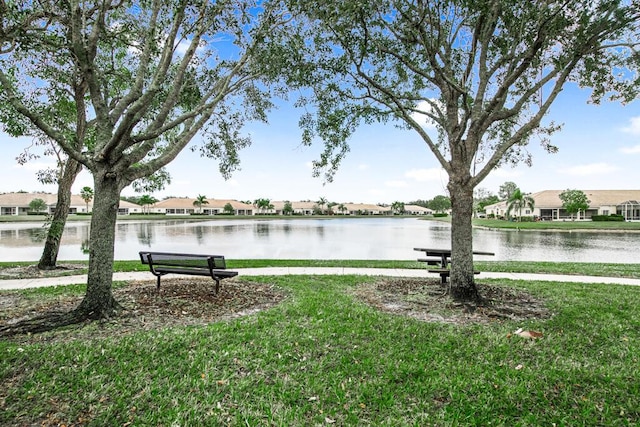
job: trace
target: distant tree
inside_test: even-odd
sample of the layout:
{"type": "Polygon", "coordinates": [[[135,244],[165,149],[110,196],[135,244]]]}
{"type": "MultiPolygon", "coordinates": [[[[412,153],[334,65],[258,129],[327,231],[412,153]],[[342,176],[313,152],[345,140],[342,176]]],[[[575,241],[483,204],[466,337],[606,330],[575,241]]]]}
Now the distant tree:
{"type": "Polygon", "coordinates": [[[533,210],[535,206],[535,201],[530,195],[523,193],[518,187],[511,195],[507,202],[507,216],[511,216],[510,215],[512,211],[518,211],[518,220],[520,220],[522,216],[522,208],[528,207],[533,210]]]}
{"type": "Polygon", "coordinates": [[[90,187],[86,186],[81,189],[80,194],[81,198],[83,199],[86,204],[86,211],[89,212],[89,203],[93,200],[94,194],[93,189],[90,187]]]}
{"type": "Polygon", "coordinates": [[[429,200],[425,200],[417,199],[419,200],[411,201],[407,204],[411,205],[415,205],[420,206],[425,208],[429,208],[429,200]]]}
{"type": "Polygon", "coordinates": [[[444,212],[451,208],[451,201],[449,197],[442,195],[436,195],[433,199],[429,201],[428,208],[436,212],[444,212]]]}
{"type": "Polygon", "coordinates": [[[284,204],[283,209],[282,211],[283,215],[292,215],[294,211],[292,205],[290,201],[285,201],[284,204]]]}
{"type": "Polygon", "coordinates": [[[253,205],[258,209],[260,214],[265,214],[269,209],[273,209],[273,205],[271,204],[271,200],[267,198],[261,198],[254,200],[253,205]]]}
{"type": "Polygon", "coordinates": [[[230,215],[233,215],[235,211],[234,210],[233,205],[232,207],[231,203],[226,203],[223,208],[223,213],[230,215]]]}
{"type": "Polygon", "coordinates": [[[394,214],[403,214],[405,211],[405,204],[402,202],[396,201],[391,204],[391,209],[394,214]]]}
{"type": "Polygon", "coordinates": [[[47,205],[45,201],[44,200],[39,198],[34,198],[29,204],[29,208],[31,212],[37,213],[41,213],[47,209],[47,205]]]}
{"type": "Polygon", "coordinates": [[[347,208],[343,203],[339,204],[337,208],[338,212],[339,212],[344,215],[348,209],[347,208]]]}
{"type": "Polygon", "coordinates": [[[499,202],[499,197],[491,192],[484,188],[479,188],[474,191],[474,213],[483,213],[486,206],[499,202]]]}
{"type": "Polygon", "coordinates": [[[204,195],[198,195],[196,199],[194,200],[193,205],[197,208],[198,212],[196,213],[202,213],[202,206],[209,203],[206,196],[204,195]]]}
{"type": "Polygon", "coordinates": [[[511,195],[518,189],[518,187],[514,182],[508,181],[507,181],[499,187],[498,193],[498,197],[502,200],[506,201],[510,199],[511,195]]]}
{"type": "Polygon", "coordinates": [[[581,211],[585,211],[588,209],[590,201],[587,196],[583,191],[579,190],[574,190],[568,189],[559,194],[559,197],[562,202],[563,209],[568,213],[571,214],[571,218],[573,221],[573,214],[578,213],[581,211]]]}
{"type": "Polygon", "coordinates": [[[324,207],[327,203],[327,199],[323,197],[320,197],[318,201],[316,203],[320,209],[319,214],[324,214],[324,207]]]}
{"type": "Polygon", "coordinates": [[[136,203],[142,206],[143,212],[148,214],[150,212],[149,210],[149,206],[154,204],[158,202],[158,200],[154,197],[150,195],[144,195],[140,197],[139,197],[136,203]]]}

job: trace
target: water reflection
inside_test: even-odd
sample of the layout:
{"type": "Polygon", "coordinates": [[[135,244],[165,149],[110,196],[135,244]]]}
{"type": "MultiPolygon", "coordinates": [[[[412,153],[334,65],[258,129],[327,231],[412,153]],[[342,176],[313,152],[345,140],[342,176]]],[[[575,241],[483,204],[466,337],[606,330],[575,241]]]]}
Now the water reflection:
{"type": "MultiPolygon", "coordinates": [[[[150,248],[158,251],[204,253],[220,253],[230,258],[329,259],[416,259],[419,255],[413,247],[450,247],[450,226],[445,223],[407,218],[370,218],[348,219],[238,220],[217,220],[190,222],[183,220],[148,221],[121,221],[116,227],[115,259],[137,259],[138,251],[150,248]]],[[[626,249],[639,247],[640,233],[601,233],[499,230],[474,229],[474,249],[496,252],[496,256],[478,259],[637,263],[635,252],[626,249]]],[[[44,244],[35,237],[44,229],[32,223],[0,223],[0,261],[31,261],[39,258],[44,244]]],[[[89,226],[88,222],[72,222],[67,224],[61,243],[60,260],[86,259],[89,226]]]]}
{"type": "Polygon", "coordinates": [[[137,237],[139,243],[147,247],[151,247],[154,242],[154,236],[153,232],[154,228],[150,223],[138,223],[140,224],[135,224],[135,228],[137,237]]]}

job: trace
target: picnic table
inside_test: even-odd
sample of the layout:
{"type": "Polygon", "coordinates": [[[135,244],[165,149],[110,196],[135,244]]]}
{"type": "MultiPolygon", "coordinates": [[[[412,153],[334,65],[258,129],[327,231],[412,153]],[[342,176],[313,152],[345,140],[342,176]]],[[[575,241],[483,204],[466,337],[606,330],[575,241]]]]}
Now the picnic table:
{"type": "MultiPolygon", "coordinates": [[[[419,258],[418,262],[425,262],[429,265],[435,266],[438,268],[430,268],[428,271],[432,273],[437,273],[441,276],[441,280],[443,284],[445,283],[450,274],[451,249],[439,248],[414,248],[415,251],[423,252],[426,254],[426,258],[419,258]]],[[[473,251],[473,255],[479,255],[494,256],[496,253],[483,251],[473,251]]],[[[475,274],[479,274],[479,272],[474,272],[475,274]]]]}

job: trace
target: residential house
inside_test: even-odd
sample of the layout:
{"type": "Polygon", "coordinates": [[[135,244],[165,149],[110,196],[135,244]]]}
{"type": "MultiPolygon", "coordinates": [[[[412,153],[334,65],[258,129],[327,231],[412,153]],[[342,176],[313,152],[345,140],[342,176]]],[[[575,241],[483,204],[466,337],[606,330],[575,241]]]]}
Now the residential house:
{"type": "Polygon", "coordinates": [[[234,200],[220,199],[206,199],[206,202],[199,206],[194,205],[197,199],[193,198],[168,198],[154,204],[149,210],[150,213],[163,213],[167,215],[188,215],[196,213],[201,213],[205,215],[212,215],[223,214],[226,205],[230,204],[233,210],[234,215],[254,215],[254,206],[234,200]]]}
{"type": "MultiPolygon", "coordinates": [[[[57,202],[57,194],[49,193],[26,193],[19,192],[15,193],[10,193],[0,194],[0,215],[26,215],[31,211],[29,204],[36,199],[40,199],[44,201],[46,208],[43,214],[50,214],[54,213],[57,202]]],[[[94,201],[85,202],[80,195],[72,195],[71,198],[69,213],[74,214],[91,212],[94,201]]],[[[118,213],[122,215],[141,212],[141,206],[125,201],[120,201],[118,213]]]]}
{"type": "Polygon", "coordinates": [[[404,208],[405,210],[405,214],[414,215],[430,215],[434,213],[431,209],[423,207],[424,206],[414,205],[405,205],[404,208]]]}
{"type": "MultiPolygon", "coordinates": [[[[595,215],[607,215],[616,214],[621,215],[628,221],[640,221],[640,190],[582,190],[586,195],[589,201],[588,209],[575,215],[573,219],[589,219],[595,215]]],[[[543,220],[562,220],[571,219],[571,215],[563,208],[563,204],[559,196],[564,190],[546,190],[528,195],[534,199],[534,209],[524,208],[522,212],[523,216],[537,217],[543,220]]],[[[485,214],[499,217],[506,217],[508,205],[505,200],[485,207],[485,214]]],[[[512,211],[512,215],[519,214],[512,211]]]]}

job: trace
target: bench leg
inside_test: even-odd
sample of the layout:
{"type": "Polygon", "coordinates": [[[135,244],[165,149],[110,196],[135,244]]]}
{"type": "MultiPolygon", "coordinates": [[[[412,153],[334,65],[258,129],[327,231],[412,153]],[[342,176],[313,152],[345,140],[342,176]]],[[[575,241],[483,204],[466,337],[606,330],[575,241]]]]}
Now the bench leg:
{"type": "Polygon", "coordinates": [[[160,289],[161,275],[157,275],[157,291],[159,294],[160,289]]]}
{"type": "Polygon", "coordinates": [[[215,295],[217,295],[219,290],[220,280],[218,279],[214,279],[216,283],[215,290],[215,295]]]}
{"type": "Polygon", "coordinates": [[[450,275],[447,273],[442,273],[440,274],[441,278],[441,284],[446,284],[447,282],[447,277],[450,275]]]}

